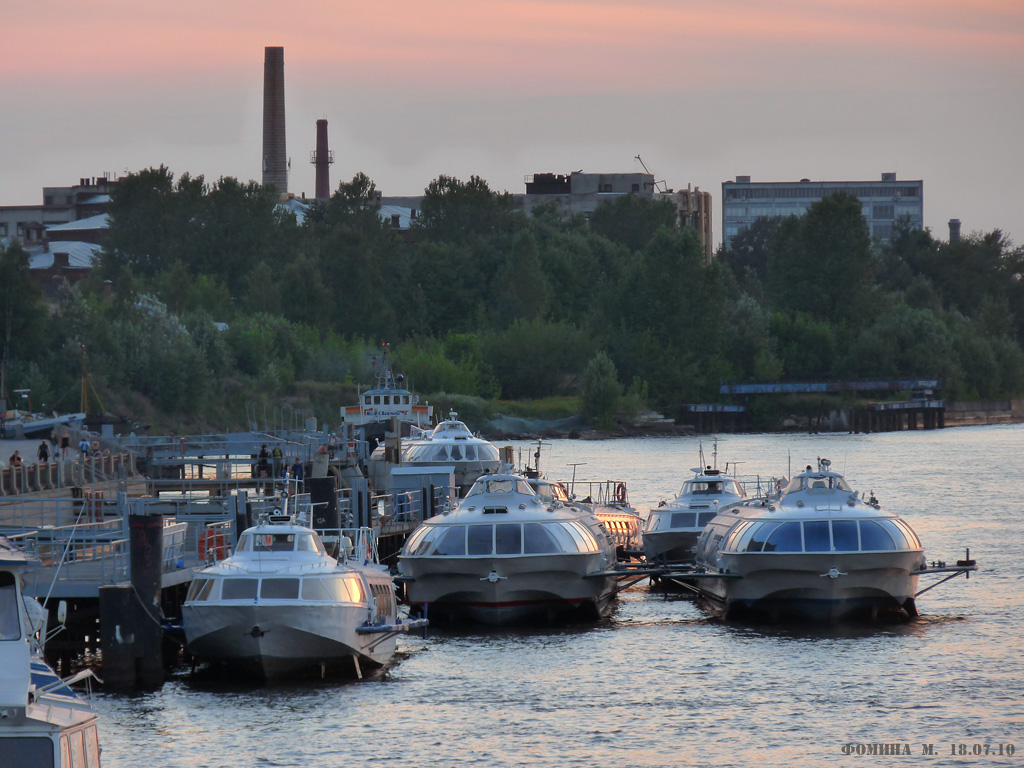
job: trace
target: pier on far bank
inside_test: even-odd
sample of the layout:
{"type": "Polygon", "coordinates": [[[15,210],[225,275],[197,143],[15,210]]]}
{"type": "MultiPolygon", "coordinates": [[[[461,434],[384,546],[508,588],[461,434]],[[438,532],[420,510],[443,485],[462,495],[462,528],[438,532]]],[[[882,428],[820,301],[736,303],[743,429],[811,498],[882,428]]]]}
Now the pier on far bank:
{"type": "Polygon", "coordinates": [[[738,396],[749,402],[752,397],[767,395],[835,395],[848,394],[861,395],[878,392],[898,393],[910,391],[911,397],[905,400],[862,401],[858,404],[829,407],[827,400],[821,400],[818,415],[805,417],[806,424],[793,419],[789,427],[814,431],[880,432],[907,429],[935,429],[945,427],[946,401],[934,396],[942,387],[942,380],[916,378],[855,381],[724,384],[720,386],[720,394],[738,396]]]}

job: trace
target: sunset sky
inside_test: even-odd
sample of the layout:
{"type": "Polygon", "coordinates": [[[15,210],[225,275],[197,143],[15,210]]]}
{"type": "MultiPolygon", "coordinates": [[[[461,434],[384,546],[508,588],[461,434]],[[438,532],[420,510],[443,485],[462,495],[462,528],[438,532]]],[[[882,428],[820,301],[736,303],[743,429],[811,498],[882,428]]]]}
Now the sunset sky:
{"type": "Polygon", "coordinates": [[[69,185],[84,177],[166,165],[176,174],[260,179],[264,47],[284,45],[290,192],[313,194],[315,120],[327,117],[334,156],[331,187],[362,170],[387,195],[416,195],[437,175],[483,176],[493,189],[524,192],[524,176],[537,172],[626,172],[642,170],[635,156],[670,187],[698,186],[713,193],[715,240],[721,240],[721,183],[742,173],[755,181],[879,179],[882,171],[925,182],[925,224],[945,240],[949,218],[962,219],[964,233],[999,228],[1024,245],[1024,2],[1016,0],[729,0],[699,3],[682,0],[457,0],[408,2],[169,0],[34,0],[5,5],[0,59],[5,107],[0,125],[0,204],[39,204],[43,186],[69,185]]]}

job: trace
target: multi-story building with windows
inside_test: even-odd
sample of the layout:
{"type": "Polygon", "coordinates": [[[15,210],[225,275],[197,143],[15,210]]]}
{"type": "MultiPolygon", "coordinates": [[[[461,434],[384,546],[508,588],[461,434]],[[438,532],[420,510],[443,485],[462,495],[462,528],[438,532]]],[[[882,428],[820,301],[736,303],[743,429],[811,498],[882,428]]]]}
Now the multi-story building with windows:
{"type": "Polygon", "coordinates": [[[896,180],[896,173],[883,173],[880,181],[812,181],[805,179],[798,182],[752,182],[750,176],[737,176],[735,180],[722,183],[722,222],[723,244],[727,250],[733,237],[759,218],[801,215],[815,202],[826,196],[840,192],[850,193],[860,200],[872,237],[883,243],[889,242],[896,222],[905,219],[915,228],[923,228],[923,180],[896,180]]]}

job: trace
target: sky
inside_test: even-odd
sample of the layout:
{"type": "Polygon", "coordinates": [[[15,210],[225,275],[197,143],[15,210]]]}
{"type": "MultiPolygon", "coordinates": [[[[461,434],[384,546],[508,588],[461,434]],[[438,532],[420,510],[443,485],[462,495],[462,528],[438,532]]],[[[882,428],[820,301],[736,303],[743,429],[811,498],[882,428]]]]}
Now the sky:
{"type": "Polygon", "coordinates": [[[699,187],[712,193],[715,239],[721,240],[721,183],[746,174],[754,181],[879,180],[883,171],[924,183],[925,224],[938,239],[948,239],[948,219],[959,218],[965,234],[999,229],[1024,246],[1024,2],[1020,0],[604,0],[392,0],[382,3],[341,0],[89,0],[3,1],[4,38],[0,45],[0,205],[41,204],[43,186],[68,186],[87,176],[118,175],[164,164],[176,175],[261,179],[263,59],[265,46],[284,46],[289,190],[314,195],[315,120],[328,119],[332,188],[363,171],[385,195],[419,195],[436,176],[483,177],[494,190],[525,193],[524,177],[539,172],[637,172],[645,167],[669,188],[699,187]]]}

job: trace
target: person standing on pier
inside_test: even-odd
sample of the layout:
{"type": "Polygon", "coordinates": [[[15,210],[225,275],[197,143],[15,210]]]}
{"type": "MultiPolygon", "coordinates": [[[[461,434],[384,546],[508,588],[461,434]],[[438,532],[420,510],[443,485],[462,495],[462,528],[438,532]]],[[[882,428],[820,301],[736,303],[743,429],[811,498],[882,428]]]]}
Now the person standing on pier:
{"type": "Polygon", "coordinates": [[[283,477],[284,461],[283,452],[279,444],[275,444],[275,447],[272,451],[273,473],[273,478],[278,478],[283,477]]]}
{"type": "Polygon", "coordinates": [[[257,477],[269,477],[270,466],[269,464],[270,454],[265,443],[263,444],[258,455],[257,472],[257,477]]]}
{"type": "Polygon", "coordinates": [[[291,465],[290,470],[291,478],[301,483],[304,477],[304,466],[299,457],[296,457],[293,464],[291,465]]]}
{"type": "Polygon", "coordinates": [[[37,451],[38,464],[48,464],[50,457],[50,450],[47,442],[44,438],[40,444],[37,451]]]}
{"type": "Polygon", "coordinates": [[[84,435],[79,443],[79,450],[81,455],[81,459],[83,462],[87,460],[89,456],[91,446],[89,441],[84,435]]]}

